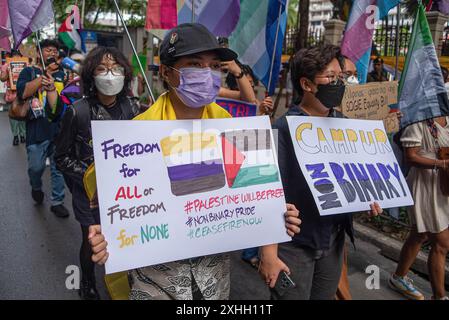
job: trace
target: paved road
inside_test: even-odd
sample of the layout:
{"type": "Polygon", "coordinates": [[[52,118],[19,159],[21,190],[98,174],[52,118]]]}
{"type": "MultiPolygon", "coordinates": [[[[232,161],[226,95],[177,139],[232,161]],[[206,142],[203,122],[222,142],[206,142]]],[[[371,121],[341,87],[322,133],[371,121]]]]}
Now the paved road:
{"type": "MultiPolygon", "coordinates": [[[[24,145],[13,147],[6,112],[0,112],[0,262],[0,299],[78,299],[77,291],[66,289],[65,283],[67,266],[78,264],[78,258],[81,229],[72,214],[68,219],[57,218],[49,211],[50,201],[47,196],[42,206],[36,206],[31,198],[26,169],[26,154],[24,145]]],[[[390,272],[394,271],[395,263],[380,255],[377,248],[365,242],[357,241],[357,252],[351,248],[349,258],[349,277],[353,297],[359,299],[402,299],[399,295],[387,288],[386,280],[390,272]],[[379,290],[368,290],[365,285],[366,275],[364,271],[367,266],[373,264],[379,266],[381,278],[379,290]]],[[[268,291],[255,270],[240,260],[238,252],[232,254],[231,298],[240,300],[253,299],[268,299],[269,295],[268,291]]],[[[428,281],[417,276],[413,276],[417,285],[430,297],[430,287],[428,281]]],[[[46,171],[44,181],[44,192],[49,196],[49,170],[46,171]]],[[[100,280],[98,286],[102,298],[108,298],[104,285],[100,280]]],[[[97,268],[98,280],[104,273],[102,268],[97,268]]],[[[71,198],[69,193],[66,198],[66,204],[70,206],[71,198]]]]}

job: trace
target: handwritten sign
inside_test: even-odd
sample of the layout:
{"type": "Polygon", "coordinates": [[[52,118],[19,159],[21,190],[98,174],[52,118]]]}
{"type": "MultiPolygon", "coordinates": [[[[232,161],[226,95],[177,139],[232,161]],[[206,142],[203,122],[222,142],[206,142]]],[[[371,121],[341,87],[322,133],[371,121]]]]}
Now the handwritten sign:
{"type": "Polygon", "coordinates": [[[413,205],[413,201],[409,190],[386,134],[382,121],[371,121],[313,117],[298,117],[287,117],[287,119],[297,159],[315,200],[318,209],[321,215],[327,215],[369,210],[369,204],[376,201],[384,208],[413,205]]]}
{"type": "Polygon", "coordinates": [[[397,81],[392,82],[377,82],[361,85],[347,86],[345,92],[341,107],[342,107],[342,112],[346,117],[354,119],[375,120],[382,120],[388,117],[390,112],[389,105],[397,103],[397,81]]]}
{"type": "Polygon", "coordinates": [[[10,86],[11,90],[16,90],[16,84],[19,77],[20,73],[28,64],[28,58],[24,57],[14,57],[12,58],[6,58],[6,63],[10,64],[9,65],[9,74],[10,86]]]}
{"type": "Polygon", "coordinates": [[[234,118],[241,117],[247,117],[256,116],[257,112],[257,106],[254,104],[252,104],[245,102],[237,100],[224,98],[220,98],[216,100],[217,105],[218,104],[229,112],[234,118]]]}
{"type": "Polygon", "coordinates": [[[180,120],[174,121],[92,121],[94,151],[102,230],[108,242],[109,257],[105,272],[110,273],[177,260],[281,242],[289,241],[284,224],[285,202],[270,125],[269,117],[253,117],[242,119],[180,120]]]}
{"type": "Polygon", "coordinates": [[[390,113],[384,120],[383,118],[384,125],[387,132],[388,133],[394,133],[399,131],[400,127],[399,120],[396,112],[392,113],[390,113]]]}

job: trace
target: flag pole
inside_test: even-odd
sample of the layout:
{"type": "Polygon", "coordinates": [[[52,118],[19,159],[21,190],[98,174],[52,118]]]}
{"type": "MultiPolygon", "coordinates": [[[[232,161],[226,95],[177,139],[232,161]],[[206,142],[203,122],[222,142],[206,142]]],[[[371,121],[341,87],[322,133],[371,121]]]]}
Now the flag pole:
{"type": "Polygon", "coordinates": [[[84,26],[84,22],[85,10],[85,0],[82,1],[81,21],[81,28],[85,27],[84,26]]]}
{"type": "Polygon", "coordinates": [[[276,32],[274,45],[272,58],[270,67],[270,71],[269,76],[268,85],[267,89],[266,94],[267,95],[269,91],[271,86],[273,69],[274,63],[277,47],[278,36],[279,32],[280,24],[280,19],[282,12],[282,4],[280,4],[279,7],[278,20],[276,32]]]}
{"type": "Polygon", "coordinates": [[[126,25],[123,18],[116,0],[113,0],[116,10],[117,13],[121,21],[126,33],[132,48],[140,69],[144,78],[145,82],[153,103],[155,102],[154,96],[150,86],[143,67],[140,60],[135,47],[132,40],[126,25]]]}
{"type": "Polygon", "coordinates": [[[400,25],[399,27],[400,19],[400,9],[401,11],[400,2],[397,6],[396,31],[395,48],[396,54],[395,71],[395,75],[394,80],[398,80],[398,73],[399,55],[399,41],[400,25]]]}
{"type": "Polygon", "coordinates": [[[44,72],[46,68],[44,59],[43,58],[42,49],[41,49],[39,33],[40,31],[38,30],[35,34],[37,45],[40,57],[42,66],[43,66],[43,72],[44,72]]]}

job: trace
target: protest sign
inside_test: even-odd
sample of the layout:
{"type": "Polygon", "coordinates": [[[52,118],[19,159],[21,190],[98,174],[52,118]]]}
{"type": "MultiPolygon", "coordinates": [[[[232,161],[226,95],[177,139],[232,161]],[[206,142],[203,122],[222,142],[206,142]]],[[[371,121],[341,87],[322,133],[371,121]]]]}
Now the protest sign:
{"type": "Polygon", "coordinates": [[[256,116],[257,112],[257,105],[237,100],[224,98],[218,98],[216,101],[217,105],[218,104],[229,112],[234,118],[241,117],[245,117],[256,116]]]}
{"type": "Polygon", "coordinates": [[[110,273],[177,260],[288,241],[284,223],[285,202],[270,125],[269,117],[251,117],[251,118],[163,121],[92,121],[93,142],[102,230],[108,243],[109,257],[105,272],[110,273]]]}
{"type": "Polygon", "coordinates": [[[6,58],[6,63],[10,64],[9,65],[9,76],[10,86],[11,90],[16,90],[16,84],[21,71],[28,65],[28,58],[26,57],[15,57],[11,58],[6,58]]]}
{"type": "Polygon", "coordinates": [[[321,215],[326,215],[370,210],[369,204],[376,201],[384,208],[413,205],[413,201],[409,190],[386,134],[382,121],[372,121],[331,118],[296,116],[298,117],[287,117],[289,128],[298,162],[315,200],[318,209],[321,215]]]}
{"type": "Polygon", "coordinates": [[[397,84],[396,80],[391,82],[375,82],[362,85],[346,86],[345,94],[341,106],[343,114],[347,117],[353,119],[376,120],[383,120],[389,117],[390,111],[389,105],[397,103],[397,84]]]}
{"type": "Polygon", "coordinates": [[[396,112],[392,113],[390,113],[384,120],[383,118],[384,125],[387,133],[393,133],[398,132],[400,128],[399,125],[399,120],[396,112]]]}

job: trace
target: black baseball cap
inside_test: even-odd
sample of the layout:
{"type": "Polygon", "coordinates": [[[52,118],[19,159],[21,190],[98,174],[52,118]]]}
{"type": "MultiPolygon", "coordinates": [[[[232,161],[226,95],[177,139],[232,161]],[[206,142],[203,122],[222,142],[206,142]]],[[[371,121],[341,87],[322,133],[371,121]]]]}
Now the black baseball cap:
{"type": "Polygon", "coordinates": [[[162,64],[171,62],[177,58],[188,55],[209,51],[213,51],[217,53],[221,61],[229,61],[237,59],[237,54],[230,49],[221,47],[216,38],[204,25],[197,23],[185,23],[177,26],[169,31],[163,40],[160,46],[160,60],[162,64]]]}

